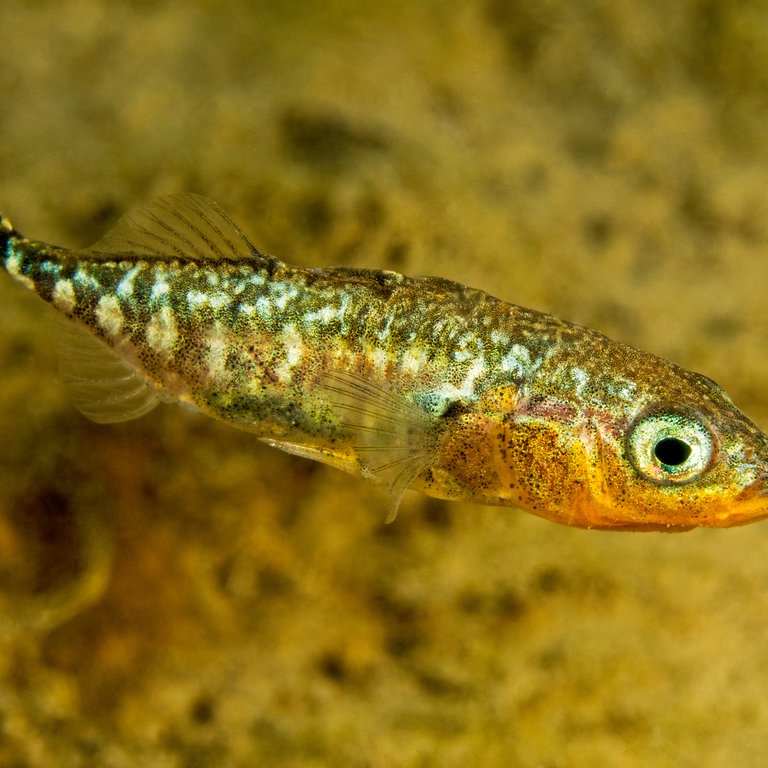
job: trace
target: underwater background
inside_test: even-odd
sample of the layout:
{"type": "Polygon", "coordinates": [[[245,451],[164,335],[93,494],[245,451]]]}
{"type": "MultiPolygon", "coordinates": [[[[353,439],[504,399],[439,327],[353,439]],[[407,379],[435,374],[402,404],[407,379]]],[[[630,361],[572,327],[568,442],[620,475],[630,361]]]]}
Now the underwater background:
{"type": "MultiPolygon", "coordinates": [[[[592,532],[562,527],[510,509],[453,504],[407,493],[395,523],[384,526],[387,503],[382,490],[333,470],[269,449],[252,436],[165,405],[138,421],[107,427],[89,423],[69,404],[57,374],[47,308],[4,277],[0,288],[0,766],[290,767],[685,767],[764,766],[768,735],[768,524],[672,535],[592,532]]],[[[0,209],[27,236],[73,247],[88,246],[130,208],[165,192],[194,191],[215,198],[260,248],[295,264],[374,267],[450,278],[591,327],[715,378],[761,427],[768,430],[768,183],[768,5],[759,1],[469,0],[127,2],[4,0],[0,13],[0,209]]]]}

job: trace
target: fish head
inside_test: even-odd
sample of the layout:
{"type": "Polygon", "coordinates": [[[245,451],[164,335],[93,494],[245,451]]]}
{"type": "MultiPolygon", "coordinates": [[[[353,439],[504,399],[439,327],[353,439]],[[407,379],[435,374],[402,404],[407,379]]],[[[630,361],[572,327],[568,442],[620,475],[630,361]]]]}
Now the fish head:
{"type": "Polygon", "coordinates": [[[450,497],[517,507],[550,520],[584,528],[627,530],[687,530],[698,526],[729,527],[768,517],[768,439],[732,402],[726,393],[710,379],[649,355],[632,351],[637,357],[625,380],[634,381],[630,395],[616,396],[616,387],[595,375],[590,387],[577,393],[564,388],[526,394],[504,386],[485,394],[478,409],[465,413],[443,444],[434,479],[445,478],[450,497]]]}
{"type": "Polygon", "coordinates": [[[596,528],[638,530],[685,530],[695,527],[733,527],[768,517],[768,438],[736,407],[723,389],[706,377],[665,363],[664,389],[657,380],[652,386],[639,389],[635,403],[624,407],[602,410],[586,429],[593,437],[583,436],[582,470],[589,477],[588,490],[573,508],[596,528]]]}

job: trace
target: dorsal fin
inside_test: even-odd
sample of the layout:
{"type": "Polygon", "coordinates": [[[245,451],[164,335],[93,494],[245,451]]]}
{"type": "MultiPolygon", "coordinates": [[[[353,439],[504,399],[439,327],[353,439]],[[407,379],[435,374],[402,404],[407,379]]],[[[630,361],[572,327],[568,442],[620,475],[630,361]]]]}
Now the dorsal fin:
{"type": "Polygon", "coordinates": [[[114,228],[83,252],[92,258],[109,260],[156,259],[174,259],[182,261],[199,261],[265,258],[249,241],[242,231],[215,202],[197,194],[183,193],[158,198],[145,207],[139,208],[120,219],[114,228]]]}
{"type": "Polygon", "coordinates": [[[70,320],[58,317],[53,322],[58,345],[60,375],[76,408],[88,418],[99,423],[113,423],[138,418],[153,409],[160,400],[157,390],[140,375],[114,351],[101,342],[88,331],[70,320]]]}

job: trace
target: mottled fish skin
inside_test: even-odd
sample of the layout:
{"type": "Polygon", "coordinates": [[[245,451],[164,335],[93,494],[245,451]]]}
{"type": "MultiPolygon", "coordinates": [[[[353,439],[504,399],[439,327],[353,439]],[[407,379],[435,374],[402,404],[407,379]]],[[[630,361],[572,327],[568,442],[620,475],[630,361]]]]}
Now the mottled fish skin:
{"type": "Polygon", "coordinates": [[[251,432],[278,448],[321,461],[386,485],[392,497],[391,518],[406,487],[441,498],[518,507],[555,521],[581,527],[632,530],[683,530],[698,526],[728,527],[768,517],[768,441],[712,380],[552,316],[503,302],[479,291],[436,277],[411,278],[385,270],[295,268],[257,251],[215,203],[193,194],[165,197],[123,219],[114,230],[88,249],[75,251],[25,239],[4,218],[0,220],[0,251],[6,271],[69,319],[62,333],[62,371],[77,406],[89,417],[106,422],[138,417],[162,400],[179,401],[251,432]]]}

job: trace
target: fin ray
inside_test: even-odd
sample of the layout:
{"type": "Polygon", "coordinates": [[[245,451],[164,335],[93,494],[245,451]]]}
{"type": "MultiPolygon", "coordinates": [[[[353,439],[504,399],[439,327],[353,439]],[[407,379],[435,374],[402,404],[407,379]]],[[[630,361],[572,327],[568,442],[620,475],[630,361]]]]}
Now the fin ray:
{"type": "Polygon", "coordinates": [[[138,418],[153,409],[160,399],[156,389],[144,379],[112,350],[85,329],[80,327],[70,320],[57,318],[55,325],[55,334],[57,338],[60,374],[73,404],[86,417],[98,423],[113,423],[138,418]]]}
{"type": "Polygon", "coordinates": [[[403,494],[419,474],[425,470],[433,460],[437,441],[437,431],[433,422],[425,411],[399,395],[356,374],[345,372],[325,373],[317,389],[339,418],[343,430],[349,437],[353,451],[358,455],[363,476],[387,487],[391,501],[386,523],[394,520],[403,494]]]}
{"type": "Polygon", "coordinates": [[[337,449],[328,445],[297,442],[266,437],[259,438],[262,442],[291,454],[314,460],[357,475],[386,487],[390,498],[386,522],[391,522],[395,519],[402,496],[412,483],[433,461],[437,442],[437,431],[427,412],[400,396],[355,374],[347,372],[333,372],[323,374],[315,392],[329,407],[339,421],[343,437],[337,449]]]}
{"type": "Polygon", "coordinates": [[[244,233],[215,202],[197,194],[185,193],[161,197],[121,218],[113,229],[83,252],[92,258],[113,260],[126,259],[172,259],[182,261],[215,261],[226,259],[265,258],[250,242],[244,233]]]}

